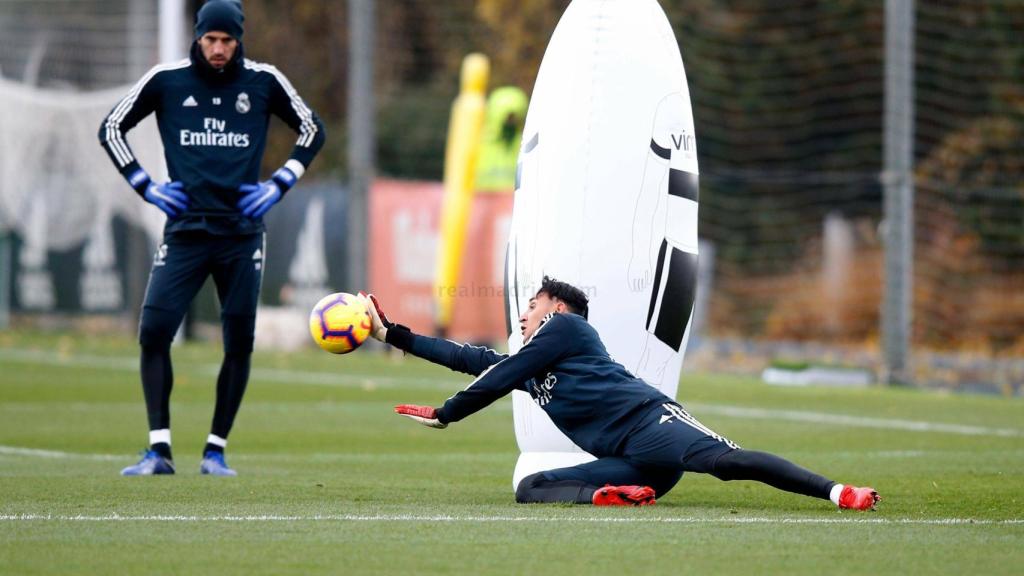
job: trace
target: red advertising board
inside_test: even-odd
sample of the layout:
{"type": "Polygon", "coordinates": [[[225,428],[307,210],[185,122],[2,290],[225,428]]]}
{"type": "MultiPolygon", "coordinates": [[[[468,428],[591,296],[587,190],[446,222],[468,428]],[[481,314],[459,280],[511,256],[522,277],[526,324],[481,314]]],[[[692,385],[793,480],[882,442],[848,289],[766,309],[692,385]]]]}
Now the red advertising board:
{"type": "Polygon", "coordinates": [[[380,299],[390,317],[418,332],[430,335],[434,330],[433,314],[438,290],[449,290],[456,298],[452,323],[447,336],[458,341],[500,343],[506,340],[504,284],[504,258],[512,211],[512,194],[479,194],[474,197],[459,281],[454,286],[434,287],[439,243],[439,226],[443,192],[442,183],[377,179],[370,189],[370,259],[369,270],[370,288],[380,299]]]}

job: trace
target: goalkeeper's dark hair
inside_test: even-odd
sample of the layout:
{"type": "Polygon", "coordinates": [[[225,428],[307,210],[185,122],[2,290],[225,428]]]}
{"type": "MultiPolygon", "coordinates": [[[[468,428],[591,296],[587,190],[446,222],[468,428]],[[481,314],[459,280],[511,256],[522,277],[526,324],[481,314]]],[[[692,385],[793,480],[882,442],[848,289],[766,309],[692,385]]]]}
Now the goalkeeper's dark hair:
{"type": "Polygon", "coordinates": [[[589,307],[589,300],[585,293],[580,289],[565,282],[562,282],[545,275],[543,278],[541,287],[538,291],[536,295],[547,294],[549,298],[560,300],[565,303],[571,312],[578,314],[584,318],[588,317],[589,307]]]}

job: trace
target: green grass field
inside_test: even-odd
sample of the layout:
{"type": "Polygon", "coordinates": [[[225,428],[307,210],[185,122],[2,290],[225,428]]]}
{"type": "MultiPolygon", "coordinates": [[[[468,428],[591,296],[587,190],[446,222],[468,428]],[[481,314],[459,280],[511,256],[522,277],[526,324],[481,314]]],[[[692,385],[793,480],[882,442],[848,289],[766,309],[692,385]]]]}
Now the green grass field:
{"type": "Polygon", "coordinates": [[[119,469],[135,460],[147,437],[134,343],[130,340],[4,333],[0,336],[0,574],[309,574],[666,574],[670,573],[903,574],[939,573],[1020,574],[1024,571],[1024,406],[1020,399],[942,395],[902,389],[777,388],[739,377],[684,375],[679,397],[697,418],[746,447],[776,452],[840,481],[874,485],[884,497],[877,513],[840,513],[828,502],[778,492],[760,485],[689,475],[653,508],[625,509],[514,504],[510,477],[517,455],[509,400],[445,430],[431,430],[394,415],[390,407],[401,402],[439,404],[469,379],[419,361],[361,351],[343,358],[312,350],[292,355],[257,353],[248,395],[231,438],[229,461],[241,474],[235,480],[200,477],[197,465],[212,413],[218,346],[188,345],[175,349],[176,382],[172,409],[177,476],[122,479],[119,469]]]}

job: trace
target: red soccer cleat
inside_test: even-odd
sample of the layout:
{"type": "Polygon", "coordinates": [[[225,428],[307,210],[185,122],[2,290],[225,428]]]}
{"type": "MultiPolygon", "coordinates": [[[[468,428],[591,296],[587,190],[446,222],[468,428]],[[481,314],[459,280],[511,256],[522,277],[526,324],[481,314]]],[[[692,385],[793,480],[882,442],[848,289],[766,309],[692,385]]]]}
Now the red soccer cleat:
{"type": "Polygon", "coordinates": [[[881,500],[880,496],[873,488],[867,487],[860,488],[849,485],[845,485],[840,493],[839,502],[840,509],[869,510],[874,510],[875,504],[881,500]]]}
{"type": "Polygon", "coordinates": [[[596,506],[632,506],[651,505],[655,504],[655,492],[652,488],[645,486],[637,486],[629,485],[627,486],[606,486],[594,492],[592,499],[592,503],[596,506]]]}

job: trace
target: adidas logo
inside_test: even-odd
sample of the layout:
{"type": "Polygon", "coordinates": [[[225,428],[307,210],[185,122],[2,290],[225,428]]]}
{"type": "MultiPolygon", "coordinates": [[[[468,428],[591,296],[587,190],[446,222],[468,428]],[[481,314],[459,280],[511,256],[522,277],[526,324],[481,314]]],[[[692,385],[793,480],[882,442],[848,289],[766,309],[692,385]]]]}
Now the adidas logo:
{"type": "Polygon", "coordinates": [[[190,95],[183,103],[182,106],[185,107],[194,107],[198,106],[198,104],[194,97],[190,95]]]}
{"type": "Polygon", "coordinates": [[[256,250],[253,254],[252,259],[255,260],[261,260],[263,256],[262,253],[261,249],[256,249],[256,250]]]}

